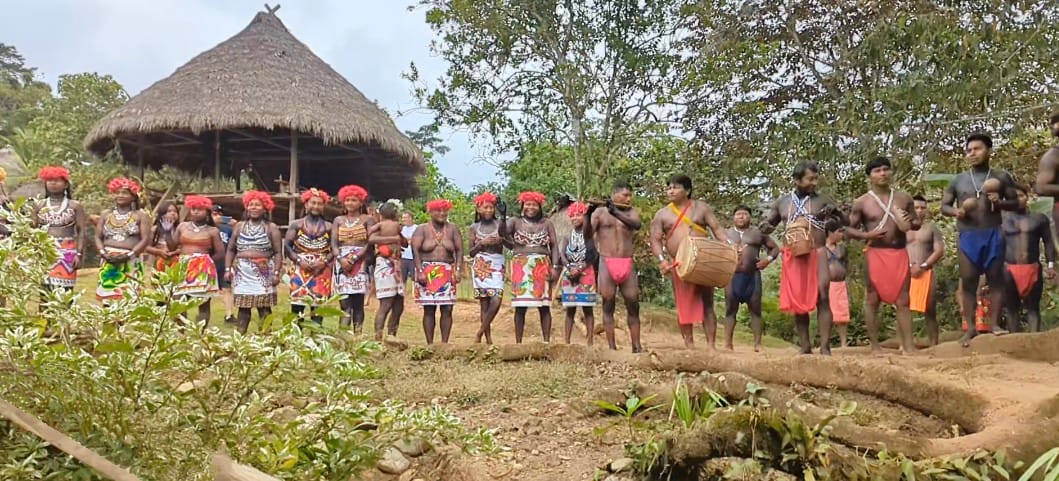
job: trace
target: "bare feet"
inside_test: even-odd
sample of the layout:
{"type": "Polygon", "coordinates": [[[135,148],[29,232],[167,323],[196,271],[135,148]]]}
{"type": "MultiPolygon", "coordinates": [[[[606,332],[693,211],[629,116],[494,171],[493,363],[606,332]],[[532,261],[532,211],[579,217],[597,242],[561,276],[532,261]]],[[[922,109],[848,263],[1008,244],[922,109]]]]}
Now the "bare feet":
{"type": "Polygon", "coordinates": [[[734,345],[730,343],[727,343],[725,347],[726,349],[730,351],[734,351],[734,345]]]}
{"type": "Polygon", "coordinates": [[[812,350],[811,346],[804,346],[800,349],[799,354],[812,354],[812,350]]]}
{"type": "Polygon", "coordinates": [[[973,329],[969,329],[964,336],[961,341],[961,345],[964,347],[969,347],[972,339],[978,334],[973,329]]]}
{"type": "Polygon", "coordinates": [[[825,345],[820,348],[820,350],[819,354],[822,355],[827,356],[831,356],[831,351],[829,346],[825,345]]]}
{"type": "Polygon", "coordinates": [[[761,344],[760,343],[756,343],[754,346],[754,352],[760,352],[761,348],[761,344]]]}

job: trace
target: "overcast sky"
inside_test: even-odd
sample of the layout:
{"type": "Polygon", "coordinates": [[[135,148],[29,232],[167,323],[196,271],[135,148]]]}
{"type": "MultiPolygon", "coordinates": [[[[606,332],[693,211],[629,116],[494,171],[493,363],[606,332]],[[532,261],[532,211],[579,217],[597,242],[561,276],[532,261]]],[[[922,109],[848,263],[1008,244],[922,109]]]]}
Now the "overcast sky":
{"type": "MultiPolygon", "coordinates": [[[[111,75],[133,95],[166,76],[198,54],[217,45],[242,30],[264,6],[265,0],[60,0],[2,1],[4,19],[0,42],[14,45],[26,59],[53,87],[58,76],[65,73],[94,72],[111,75]]],[[[407,11],[414,0],[270,0],[269,5],[281,4],[277,14],[290,31],[370,99],[375,99],[392,114],[405,113],[394,119],[401,130],[412,130],[432,120],[427,112],[412,112],[417,106],[408,82],[399,77],[414,60],[424,78],[432,79],[445,70],[445,64],[428,51],[432,33],[423,20],[423,10],[407,11]]],[[[442,137],[452,150],[438,160],[441,171],[464,190],[495,179],[496,168],[476,160],[485,155],[485,149],[473,146],[466,134],[444,131],[442,137]]]]}

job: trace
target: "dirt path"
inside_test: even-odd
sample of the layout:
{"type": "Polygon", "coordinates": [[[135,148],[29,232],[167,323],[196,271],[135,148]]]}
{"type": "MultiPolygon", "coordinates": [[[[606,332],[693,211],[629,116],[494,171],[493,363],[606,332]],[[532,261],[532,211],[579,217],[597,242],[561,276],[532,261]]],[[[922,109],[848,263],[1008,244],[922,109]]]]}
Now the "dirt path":
{"type": "MultiPolygon", "coordinates": [[[[643,343],[649,354],[629,354],[626,331],[618,330],[619,353],[607,353],[602,333],[596,336],[594,348],[570,351],[584,359],[506,362],[471,356],[413,360],[413,353],[425,346],[419,321],[421,312],[409,299],[399,336],[411,348],[403,351],[389,350],[380,360],[388,375],[373,387],[382,393],[422,405],[437,404],[452,410],[468,424],[498,429],[497,440],[505,447],[495,459],[478,459],[479,470],[495,479],[545,480],[560,479],[592,479],[597,469],[625,455],[624,446],[629,441],[643,442],[656,434],[649,423],[631,427],[599,413],[591,402],[607,393],[629,392],[637,387],[671,385],[679,370],[695,371],[695,362],[741,372],[740,365],[762,373],[777,372],[767,366],[786,366],[775,375],[775,379],[798,378],[798,369],[817,371],[806,379],[826,379],[830,369],[838,376],[858,373],[871,377],[875,371],[903,374],[907,383],[923,386],[924,403],[959,407],[966,395],[967,416],[980,416],[978,433],[957,432],[952,421],[901,405],[901,396],[894,392],[896,402],[861,392],[844,391],[833,386],[813,386],[769,381],[769,388],[789,390],[799,399],[831,410],[844,399],[857,400],[861,411],[852,418],[860,425],[901,434],[926,445],[926,453],[958,452],[1002,444],[1019,429],[1034,425],[1039,414],[1059,393],[1059,346],[1059,334],[1022,335],[1000,343],[992,336],[981,336],[968,350],[948,342],[917,357],[903,357],[895,351],[873,357],[860,348],[838,349],[833,359],[819,360],[797,356],[793,346],[769,347],[756,354],[747,344],[737,343],[735,352],[707,350],[703,330],[696,331],[697,347],[689,354],[674,326],[671,312],[647,312],[643,317],[643,343]],[[672,359],[676,368],[669,370],[663,366],[672,359]],[[661,361],[663,368],[644,368],[661,361]]],[[[456,305],[450,351],[457,353],[471,347],[478,327],[478,304],[461,302],[456,305]]],[[[493,325],[494,339],[503,351],[513,349],[513,312],[505,307],[493,325]]],[[[536,313],[529,313],[525,342],[536,345],[541,339],[536,313]]],[[[562,312],[555,309],[552,344],[562,343],[562,312]]],[[[648,414],[654,419],[663,419],[669,414],[666,407],[648,414]]],[[[583,330],[575,330],[574,344],[585,344],[583,330]]],[[[838,385],[859,386],[855,379],[839,379],[838,385]]]]}

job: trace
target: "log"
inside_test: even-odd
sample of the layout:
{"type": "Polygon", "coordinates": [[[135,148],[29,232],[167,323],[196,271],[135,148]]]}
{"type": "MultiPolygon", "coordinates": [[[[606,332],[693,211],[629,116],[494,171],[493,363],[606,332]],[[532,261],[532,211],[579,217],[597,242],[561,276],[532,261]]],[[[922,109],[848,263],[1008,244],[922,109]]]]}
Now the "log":
{"type": "Polygon", "coordinates": [[[58,449],[68,454],[105,477],[114,481],[140,481],[140,479],[125,468],[116,465],[78,442],[44,423],[36,418],[4,400],[0,398],[0,415],[21,428],[39,437],[58,449]]]}
{"type": "Polygon", "coordinates": [[[223,454],[214,454],[212,457],[212,470],[215,481],[279,481],[278,479],[262,472],[252,467],[240,464],[223,454]]]}

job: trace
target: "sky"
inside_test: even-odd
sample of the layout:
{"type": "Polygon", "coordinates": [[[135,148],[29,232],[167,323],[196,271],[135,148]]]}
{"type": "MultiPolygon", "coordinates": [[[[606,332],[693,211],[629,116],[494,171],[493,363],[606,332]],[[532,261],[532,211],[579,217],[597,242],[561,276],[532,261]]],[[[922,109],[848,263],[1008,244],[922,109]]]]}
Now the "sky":
{"type": "MultiPolygon", "coordinates": [[[[245,28],[257,12],[264,9],[265,0],[46,0],[24,1],[0,0],[5,17],[0,42],[15,46],[29,64],[53,87],[60,74],[90,72],[112,75],[132,96],[168,75],[196,55],[219,44],[245,28]]],[[[270,6],[281,5],[277,13],[290,32],[361,91],[390,112],[400,130],[413,130],[432,121],[430,113],[421,109],[411,92],[411,84],[400,76],[414,61],[423,79],[436,79],[446,68],[445,62],[431,53],[429,47],[433,34],[423,19],[424,10],[407,11],[415,0],[271,0],[270,6]]],[[[465,133],[444,129],[441,136],[451,151],[437,159],[441,171],[466,192],[476,185],[496,180],[497,168],[481,160],[490,156],[483,142],[474,143],[465,133]]]]}

